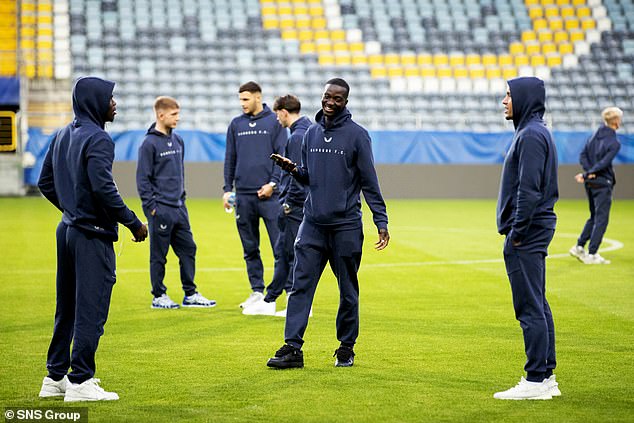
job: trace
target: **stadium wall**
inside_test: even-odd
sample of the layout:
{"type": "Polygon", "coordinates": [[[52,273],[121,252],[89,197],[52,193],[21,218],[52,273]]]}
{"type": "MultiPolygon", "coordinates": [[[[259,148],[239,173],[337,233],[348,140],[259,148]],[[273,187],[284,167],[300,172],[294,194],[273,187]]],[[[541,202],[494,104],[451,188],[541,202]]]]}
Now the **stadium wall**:
{"type": "MultiPolygon", "coordinates": [[[[504,154],[512,141],[513,133],[420,132],[416,131],[375,131],[371,133],[373,141],[373,147],[382,188],[387,198],[496,198],[504,154]]],[[[225,134],[218,134],[184,130],[179,132],[185,140],[185,158],[188,196],[193,197],[219,197],[221,193],[225,144],[225,134]]],[[[554,131],[560,166],[560,194],[562,198],[585,198],[584,188],[575,182],[573,176],[580,171],[577,157],[590,133],[582,132],[560,132],[554,131]]],[[[126,196],[136,196],[135,171],[138,148],[146,131],[140,130],[112,134],[115,144],[115,176],[121,193],[126,196]]],[[[615,190],[615,198],[634,198],[634,134],[618,134],[622,147],[616,159],[617,184],[615,190]]],[[[33,155],[35,166],[25,170],[25,181],[27,185],[35,185],[51,137],[31,127],[26,151],[33,155]]]]}

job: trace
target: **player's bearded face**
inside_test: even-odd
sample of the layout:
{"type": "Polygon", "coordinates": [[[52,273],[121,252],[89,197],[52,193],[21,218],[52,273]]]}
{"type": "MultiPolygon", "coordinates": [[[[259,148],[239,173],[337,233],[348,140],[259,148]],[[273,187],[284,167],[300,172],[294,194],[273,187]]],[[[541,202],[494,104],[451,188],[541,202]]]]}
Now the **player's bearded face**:
{"type": "Polygon", "coordinates": [[[507,86],[506,96],[504,98],[502,102],[502,103],[504,107],[504,111],[506,120],[511,120],[513,117],[513,109],[510,88],[507,86]]]}
{"type": "Polygon", "coordinates": [[[242,92],[244,93],[240,93],[239,100],[240,98],[240,103],[244,113],[248,114],[252,114],[256,110],[257,102],[257,98],[255,94],[247,92],[242,92]]]}
{"type": "Polygon", "coordinates": [[[111,97],[109,105],[109,108],[107,112],[105,121],[108,122],[113,122],[116,114],[116,102],[113,97],[112,99],[111,97]]]}

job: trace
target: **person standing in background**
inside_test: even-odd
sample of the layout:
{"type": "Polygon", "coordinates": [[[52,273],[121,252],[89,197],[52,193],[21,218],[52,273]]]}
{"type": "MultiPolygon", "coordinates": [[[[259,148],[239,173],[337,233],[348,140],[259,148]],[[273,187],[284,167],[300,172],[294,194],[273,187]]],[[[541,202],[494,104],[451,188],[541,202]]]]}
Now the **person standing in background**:
{"type": "MultiPolygon", "coordinates": [[[[284,290],[289,294],[292,286],[292,268],[294,257],[294,242],[301,222],[303,218],[303,208],[307,192],[306,187],[294,179],[288,173],[283,172],[280,179],[279,202],[282,206],[279,213],[278,220],[279,235],[276,241],[275,249],[278,253],[275,263],[273,279],[266,289],[267,293],[265,297],[243,309],[243,314],[250,315],[273,315],[285,317],[286,309],[276,313],[275,302],[284,290]]],[[[301,109],[301,103],[296,96],[290,94],[276,98],[273,108],[279,122],[285,128],[289,128],[291,133],[284,150],[284,156],[295,162],[301,162],[301,146],[303,137],[311,122],[308,117],[300,115],[301,109]]]]}
{"type": "Polygon", "coordinates": [[[166,294],[167,289],[164,283],[166,259],[170,244],[179,260],[181,284],[184,292],[183,307],[214,307],[217,302],[206,298],[199,293],[194,282],[196,245],[193,239],[188,212],[185,202],[186,198],[184,179],[184,141],[174,130],[180,119],[180,107],[177,101],[170,97],[157,97],[154,106],[156,122],[151,125],[139,149],[136,175],[137,189],[142,202],[143,210],[149,222],[150,236],[150,275],[153,298],[151,307],[157,309],[173,309],[181,307],[166,294]]]}
{"type": "Polygon", "coordinates": [[[570,250],[570,254],[586,264],[610,264],[610,261],[601,256],[598,251],[608,224],[614,186],[616,182],[614,169],[612,163],[619,151],[621,146],[616,136],[616,130],[620,128],[623,111],[616,107],[608,107],[602,111],[602,117],[604,122],[587,141],[580,155],[580,163],[584,171],[575,176],[576,182],[584,184],[587,197],[589,202],[590,216],[586,222],[576,244],[570,250]],[[583,247],[590,241],[587,253],[583,247]]]}
{"type": "Polygon", "coordinates": [[[228,209],[232,207],[229,201],[235,183],[235,218],[242,246],[252,293],[239,307],[244,308],[264,298],[264,271],[260,253],[260,240],[259,223],[261,217],[264,221],[275,259],[279,259],[274,244],[278,237],[277,219],[280,208],[278,201],[277,187],[280,181],[280,170],[269,160],[270,154],[282,152],[287,140],[287,132],[277,120],[276,116],[262,100],[262,89],[256,82],[251,81],[239,86],[239,100],[244,113],[232,120],[227,131],[224,167],[223,208],[228,209]]]}

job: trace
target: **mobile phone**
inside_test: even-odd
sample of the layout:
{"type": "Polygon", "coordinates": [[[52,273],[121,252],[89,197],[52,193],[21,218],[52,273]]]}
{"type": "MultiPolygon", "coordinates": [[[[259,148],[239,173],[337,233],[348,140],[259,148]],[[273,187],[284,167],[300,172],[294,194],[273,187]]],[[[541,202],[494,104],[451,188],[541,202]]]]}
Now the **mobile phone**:
{"type": "Polygon", "coordinates": [[[277,164],[281,166],[282,165],[286,163],[283,156],[282,156],[278,154],[274,153],[270,155],[270,159],[272,160],[277,164]]]}

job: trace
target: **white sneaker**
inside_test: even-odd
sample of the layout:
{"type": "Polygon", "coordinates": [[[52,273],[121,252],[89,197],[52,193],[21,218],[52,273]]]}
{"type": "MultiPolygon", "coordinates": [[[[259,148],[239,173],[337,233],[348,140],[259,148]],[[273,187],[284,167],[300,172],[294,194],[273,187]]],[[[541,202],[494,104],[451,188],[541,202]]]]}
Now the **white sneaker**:
{"type": "Polygon", "coordinates": [[[151,308],[156,309],[177,309],[181,306],[172,300],[167,294],[163,294],[159,297],[155,297],[152,301],[151,308]]]}
{"type": "Polygon", "coordinates": [[[250,304],[243,308],[242,314],[247,315],[262,315],[273,316],[277,313],[275,312],[276,308],[276,302],[265,302],[263,299],[256,302],[250,304]]]}
{"type": "Polygon", "coordinates": [[[210,300],[201,295],[201,294],[197,292],[190,296],[185,296],[182,303],[183,307],[193,307],[208,308],[216,306],[216,300],[210,300]]]}
{"type": "MultiPolygon", "coordinates": [[[[287,310],[286,308],[274,314],[277,317],[286,317],[287,310]]],[[[288,302],[290,294],[287,292],[285,299],[286,299],[286,304],[288,304],[288,302]]],[[[312,312],[312,307],[311,310],[312,312]]]]}
{"type": "MultiPolygon", "coordinates": [[[[275,313],[275,316],[278,317],[283,317],[285,318],[287,314],[287,309],[284,309],[280,311],[275,313]]],[[[312,305],[309,313],[309,317],[312,317],[313,315],[313,310],[312,305]]],[[[290,294],[287,293],[286,298],[286,302],[288,305],[288,302],[290,294]]]]}
{"type": "Polygon", "coordinates": [[[574,257],[575,257],[581,261],[586,255],[587,254],[585,250],[582,246],[576,245],[572,247],[571,247],[569,251],[569,254],[574,257]]]}
{"type": "Polygon", "coordinates": [[[119,400],[119,395],[113,392],[108,392],[99,386],[100,380],[95,378],[91,378],[79,384],[68,383],[64,399],[65,402],[94,401],[104,401],[119,400]]]}
{"type": "Polygon", "coordinates": [[[70,383],[66,375],[59,381],[55,381],[47,376],[43,380],[41,389],[39,395],[40,398],[57,397],[64,396],[68,385],[70,383]]]}
{"type": "Polygon", "coordinates": [[[588,254],[580,260],[585,264],[610,264],[611,262],[612,261],[606,259],[599,255],[598,251],[596,254],[588,254]]]}
{"type": "MultiPolygon", "coordinates": [[[[287,313],[287,309],[285,309],[275,313],[275,316],[278,317],[283,317],[285,318],[287,313]]],[[[309,317],[312,317],[313,315],[313,310],[312,306],[309,313],[309,317]]]]}
{"type": "Polygon", "coordinates": [[[551,396],[555,397],[556,396],[560,396],[562,395],[560,390],[558,387],[558,382],[556,381],[556,377],[554,374],[544,381],[549,387],[551,396]]]}
{"type": "Polygon", "coordinates": [[[505,391],[498,392],[494,394],[494,399],[515,400],[547,400],[552,399],[551,388],[546,379],[541,382],[531,382],[522,377],[520,381],[516,386],[505,391]]]}
{"type": "Polygon", "coordinates": [[[254,291],[250,295],[246,300],[239,305],[240,308],[245,308],[250,305],[256,302],[261,301],[265,298],[263,293],[254,291]]]}

